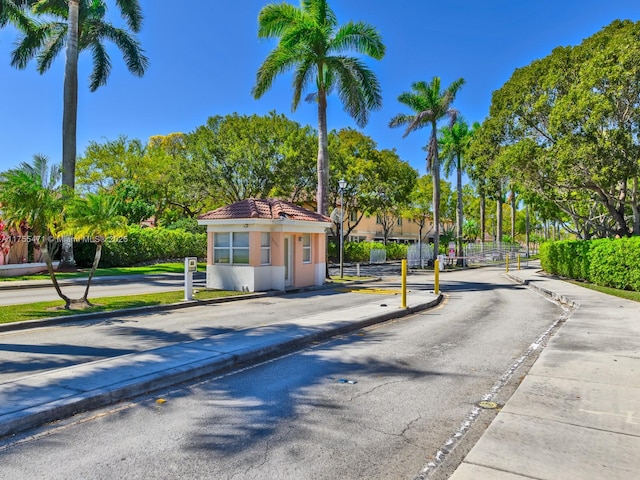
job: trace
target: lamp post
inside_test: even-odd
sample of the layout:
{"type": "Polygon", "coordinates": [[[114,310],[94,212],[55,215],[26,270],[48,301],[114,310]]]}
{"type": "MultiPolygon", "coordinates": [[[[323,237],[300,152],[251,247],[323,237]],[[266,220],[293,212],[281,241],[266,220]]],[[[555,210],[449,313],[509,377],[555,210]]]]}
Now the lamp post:
{"type": "Polygon", "coordinates": [[[343,202],[344,195],[344,191],[348,183],[342,178],[339,182],[340,204],[340,251],[340,278],[343,279],[343,269],[344,265],[343,261],[344,239],[343,231],[344,227],[344,200],[343,202]]]}

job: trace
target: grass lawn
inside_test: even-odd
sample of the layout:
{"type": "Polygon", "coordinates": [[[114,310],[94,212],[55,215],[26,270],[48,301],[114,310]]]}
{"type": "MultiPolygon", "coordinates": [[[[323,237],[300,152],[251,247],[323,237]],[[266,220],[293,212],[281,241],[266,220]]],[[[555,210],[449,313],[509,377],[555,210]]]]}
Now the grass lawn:
{"type": "Polygon", "coordinates": [[[637,292],[625,290],[621,290],[613,288],[601,286],[585,282],[580,282],[571,280],[567,280],[569,283],[610,295],[617,296],[617,297],[638,302],[640,302],[640,292],[637,292]]]}
{"type": "Polygon", "coordinates": [[[344,275],[341,279],[339,275],[335,275],[337,276],[331,276],[330,278],[332,282],[340,283],[344,282],[359,281],[368,281],[373,279],[373,277],[367,277],[359,276],[361,277],[344,275]]]}
{"type": "MultiPolygon", "coordinates": [[[[21,305],[0,306],[0,323],[8,323],[45,318],[76,315],[82,313],[103,312],[129,308],[177,303],[184,299],[184,290],[176,291],[114,297],[102,297],[89,300],[97,306],[81,310],[65,310],[60,308],[64,306],[63,300],[27,304],[21,305]]],[[[203,290],[194,294],[194,300],[202,300],[243,295],[243,293],[235,291],[203,290]]]]}
{"type": "MultiPolygon", "coordinates": [[[[105,276],[115,276],[140,274],[145,275],[169,273],[184,273],[184,263],[178,262],[173,263],[161,263],[147,266],[131,267],[97,268],[94,277],[105,276]]],[[[34,275],[14,277],[0,277],[0,282],[23,280],[50,280],[48,272],[34,275]]],[[[67,273],[56,273],[56,278],[61,279],[89,277],[90,268],[85,269],[81,269],[77,272],[67,273]]],[[[197,265],[202,272],[206,267],[206,263],[201,262],[197,265]]]]}

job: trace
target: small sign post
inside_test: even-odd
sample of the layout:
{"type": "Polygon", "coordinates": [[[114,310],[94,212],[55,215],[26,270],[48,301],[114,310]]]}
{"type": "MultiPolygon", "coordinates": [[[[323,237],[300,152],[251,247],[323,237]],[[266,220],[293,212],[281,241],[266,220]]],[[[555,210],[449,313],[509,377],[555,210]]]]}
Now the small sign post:
{"type": "Polygon", "coordinates": [[[185,295],[184,300],[187,301],[193,300],[193,272],[197,272],[197,257],[185,257],[185,278],[184,287],[185,295]]]}

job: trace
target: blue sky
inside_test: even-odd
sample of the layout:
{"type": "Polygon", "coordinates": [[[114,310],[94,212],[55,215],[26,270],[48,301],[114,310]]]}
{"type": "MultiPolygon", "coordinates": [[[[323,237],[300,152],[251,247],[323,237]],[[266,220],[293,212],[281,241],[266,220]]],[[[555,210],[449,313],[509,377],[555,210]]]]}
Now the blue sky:
{"type": "MultiPolygon", "coordinates": [[[[372,113],[364,132],[377,142],[379,148],[393,148],[422,173],[426,173],[423,149],[429,132],[425,129],[402,139],[402,129],[388,129],[390,117],[406,111],[396,98],[415,81],[441,77],[443,86],[462,76],[466,81],[454,105],[469,122],[482,121],[488,114],[492,93],[507,81],[515,69],[547,55],[557,46],[576,45],[616,19],[640,20],[639,0],[440,0],[333,0],[331,4],[341,23],[360,19],[378,27],[388,51],[382,61],[367,61],[382,83],[383,109],[372,113]]],[[[152,135],[192,131],[211,115],[266,113],[275,110],[302,124],[316,125],[316,105],[302,103],[294,114],[291,110],[291,75],[281,76],[259,101],[250,96],[257,69],[275,42],[257,39],[257,14],[267,0],[217,0],[140,0],[146,18],[139,38],[150,60],[150,69],[142,79],[129,74],[117,50],[112,51],[113,70],[108,84],[92,94],[87,87],[91,59],[88,51],[81,55],[79,84],[78,153],[82,153],[88,142],[117,138],[121,134],[146,141],[152,135]]],[[[10,28],[0,31],[0,83],[3,93],[0,114],[0,170],[5,170],[41,152],[57,163],[61,157],[63,55],[44,76],[37,73],[33,63],[21,72],[10,67],[9,55],[17,34],[10,28]]],[[[354,122],[343,112],[337,97],[329,97],[328,128],[356,127],[354,122]]],[[[113,0],[108,0],[112,23],[121,24],[113,0]]]]}

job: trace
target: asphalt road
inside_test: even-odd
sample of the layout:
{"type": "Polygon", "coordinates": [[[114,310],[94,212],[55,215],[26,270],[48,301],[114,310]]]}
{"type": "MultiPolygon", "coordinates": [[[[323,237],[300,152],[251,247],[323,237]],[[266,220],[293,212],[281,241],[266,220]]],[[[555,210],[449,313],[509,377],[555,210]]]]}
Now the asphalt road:
{"type": "MultiPolygon", "coordinates": [[[[179,275],[165,276],[156,275],[143,280],[138,277],[112,279],[105,277],[91,284],[89,295],[90,299],[103,297],[131,295],[181,290],[184,286],[184,277],[179,275]]],[[[46,286],[37,288],[12,289],[0,288],[0,305],[12,305],[61,300],[50,281],[46,286]]],[[[64,294],[72,298],[81,298],[86,287],[86,279],[79,279],[74,281],[74,285],[63,285],[62,290],[64,294]]],[[[194,275],[194,287],[205,287],[205,276],[202,271],[194,275]]]]}
{"type": "MultiPolygon", "coordinates": [[[[194,479],[413,479],[469,418],[475,404],[504,383],[503,376],[562,312],[544,298],[504,278],[495,268],[443,274],[443,290],[449,298],[435,310],[377,326],[237,372],[186,385],[29,432],[0,444],[0,479],[111,479],[115,478],[194,479]]],[[[163,341],[163,336],[177,335],[177,325],[160,326],[162,315],[130,323],[123,319],[77,326],[49,328],[24,334],[20,343],[13,333],[0,336],[4,355],[8,345],[24,345],[14,368],[36,361],[39,354],[51,362],[71,346],[82,348],[90,338],[108,337],[95,348],[129,350],[146,347],[139,343],[163,341]]],[[[310,295],[289,296],[234,304],[243,308],[233,315],[222,305],[203,308],[202,314],[211,317],[211,331],[192,332],[179,329],[188,337],[214,334],[213,329],[233,328],[237,313],[258,322],[269,316],[303,315],[306,309],[335,308],[334,302],[357,302],[357,294],[333,295],[317,293],[310,295]]],[[[179,320],[188,324],[192,309],[179,320]]]]}

